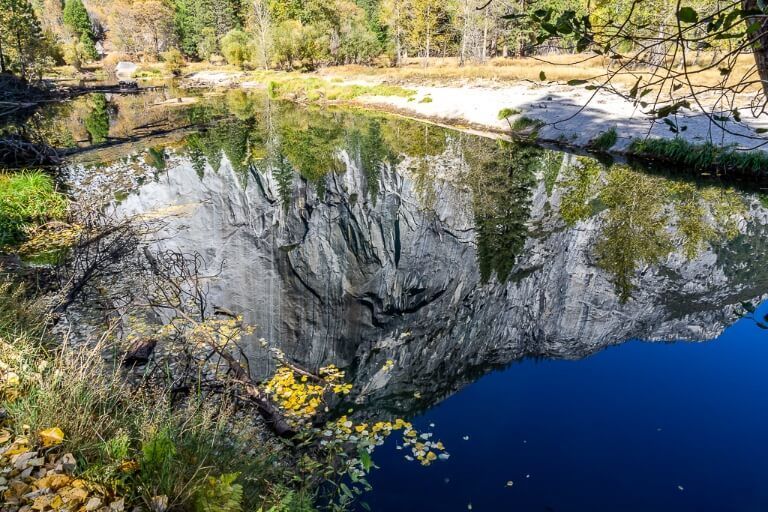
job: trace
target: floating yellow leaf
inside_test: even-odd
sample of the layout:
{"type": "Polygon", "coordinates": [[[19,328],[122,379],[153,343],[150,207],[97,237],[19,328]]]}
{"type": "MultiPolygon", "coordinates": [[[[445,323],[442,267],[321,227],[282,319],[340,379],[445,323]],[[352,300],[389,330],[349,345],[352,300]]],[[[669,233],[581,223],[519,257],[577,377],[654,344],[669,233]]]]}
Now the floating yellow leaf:
{"type": "Polygon", "coordinates": [[[39,433],[43,447],[48,447],[55,446],[62,443],[64,439],[64,433],[59,427],[53,427],[43,430],[39,433]]]}

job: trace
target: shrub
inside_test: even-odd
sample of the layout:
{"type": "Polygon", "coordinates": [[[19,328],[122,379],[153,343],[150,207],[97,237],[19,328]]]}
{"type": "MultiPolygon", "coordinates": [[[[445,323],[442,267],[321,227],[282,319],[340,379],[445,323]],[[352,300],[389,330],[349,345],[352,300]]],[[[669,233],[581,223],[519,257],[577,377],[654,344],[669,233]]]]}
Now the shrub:
{"type": "Polygon", "coordinates": [[[210,27],[206,27],[201,30],[200,40],[197,46],[197,55],[203,60],[208,60],[212,55],[217,53],[219,48],[216,33],[214,29],[210,27]]]}
{"type": "Polygon", "coordinates": [[[312,69],[320,62],[329,58],[329,43],[327,34],[322,28],[315,24],[303,24],[297,20],[286,20],[275,27],[273,46],[274,58],[281,67],[292,69],[298,64],[312,69]]]}
{"type": "Polygon", "coordinates": [[[503,120],[508,118],[514,115],[518,115],[522,112],[518,109],[514,108],[504,108],[499,111],[498,116],[498,120],[503,120]]]}
{"type": "Polygon", "coordinates": [[[111,53],[104,57],[104,58],[101,62],[102,67],[107,73],[111,74],[115,74],[116,67],[119,62],[129,62],[133,61],[133,57],[125,53],[121,53],[111,53]]]}
{"type": "Polygon", "coordinates": [[[70,43],[63,46],[63,58],[65,63],[73,67],[77,70],[80,71],[82,67],[82,59],[76,43],[70,43]]]}
{"type": "Polygon", "coordinates": [[[229,64],[242,68],[253,59],[253,46],[250,38],[244,31],[237,29],[233,29],[224,36],[221,41],[221,50],[224,57],[229,64]]]}
{"type": "Polygon", "coordinates": [[[236,512],[240,510],[269,510],[295,498],[297,477],[288,466],[275,464],[282,455],[278,444],[258,440],[250,423],[235,420],[232,408],[226,401],[210,401],[194,395],[184,404],[172,405],[169,389],[160,385],[137,388],[128,384],[118,360],[106,361],[102,355],[114,349],[104,340],[92,347],[60,348],[45,333],[45,309],[28,299],[23,287],[0,279],[0,405],[6,413],[4,425],[17,433],[36,432],[55,426],[63,432],[63,441],[55,450],[73,453],[77,462],[76,475],[110,495],[124,496],[127,511],[137,506],[148,511],[157,496],[167,496],[167,509],[185,511],[236,512]],[[11,394],[2,384],[2,376],[12,372],[17,383],[11,394]]]}
{"type": "Polygon", "coordinates": [[[664,139],[649,138],[633,140],[629,148],[629,153],[639,157],[659,160],[670,163],[680,164],[689,172],[712,170],[723,171],[748,178],[753,177],[762,177],[768,174],[768,153],[760,150],[746,151],[741,151],[733,147],[719,146],[711,143],[697,144],[689,142],[682,138],[664,139]]]}
{"type": "Polygon", "coordinates": [[[521,131],[529,129],[535,130],[539,128],[545,124],[543,121],[523,116],[515,120],[512,124],[512,129],[515,131],[521,131]]]}
{"type": "Polygon", "coordinates": [[[166,71],[173,76],[180,76],[186,64],[182,54],[178,49],[174,48],[163,53],[162,58],[165,64],[166,71]]]}

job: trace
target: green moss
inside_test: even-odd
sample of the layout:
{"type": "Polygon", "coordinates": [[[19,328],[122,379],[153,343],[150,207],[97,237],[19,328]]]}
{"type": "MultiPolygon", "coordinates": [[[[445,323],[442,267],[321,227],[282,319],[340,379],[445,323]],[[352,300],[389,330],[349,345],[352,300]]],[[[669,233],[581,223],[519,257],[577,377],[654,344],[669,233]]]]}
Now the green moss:
{"type": "Polygon", "coordinates": [[[19,243],[24,240],[25,228],[43,224],[50,221],[64,218],[67,214],[68,202],[65,197],[56,191],[53,181],[50,176],[38,171],[7,175],[0,175],[0,246],[19,243]]]}

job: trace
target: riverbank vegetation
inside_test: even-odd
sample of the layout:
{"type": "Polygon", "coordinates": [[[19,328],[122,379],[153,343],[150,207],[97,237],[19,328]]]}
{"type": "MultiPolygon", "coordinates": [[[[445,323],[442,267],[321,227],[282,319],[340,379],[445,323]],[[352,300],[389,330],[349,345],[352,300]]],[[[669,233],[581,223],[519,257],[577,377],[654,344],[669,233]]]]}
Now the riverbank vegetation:
{"type": "Polygon", "coordinates": [[[63,346],[48,330],[46,306],[30,298],[30,291],[5,279],[0,282],[0,395],[5,416],[0,433],[0,462],[6,481],[3,491],[5,510],[17,510],[32,506],[39,510],[59,508],[124,511],[137,505],[150,510],[216,510],[226,512],[241,510],[311,510],[310,491],[300,487],[279,443],[267,439],[225,401],[188,400],[184,405],[175,405],[170,386],[131,386],[126,380],[120,365],[102,358],[106,345],[75,348],[63,346]],[[48,466],[48,460],[57,460],[60,467],[48,466]]]}

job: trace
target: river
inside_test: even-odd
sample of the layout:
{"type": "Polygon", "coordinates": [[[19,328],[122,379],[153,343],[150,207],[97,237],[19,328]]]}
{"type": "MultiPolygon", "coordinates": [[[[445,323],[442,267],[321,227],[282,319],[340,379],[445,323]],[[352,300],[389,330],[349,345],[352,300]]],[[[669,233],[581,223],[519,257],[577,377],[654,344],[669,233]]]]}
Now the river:
{"type": "Polygon", "coordinates": [[[259,339],[265,338],[294,362],[313,370],[332,363],[345,370],[354,390],[338,409],[360,419],[405,417],[444,442],[450,457],[425,467],[407,459],[394,438],[374,453],[373,490],[361,499],[377,511],[766,511],[768,412],[763,368],[768,349],[762,301],[768,288],[768,201],[753,191],[675,178],[663,172],[489,139],[396,117],[334,107],[301,106],[271,100],[263,93],[230,92],[175,104],[172,90],[136,96],[85,97],[45,117],[53,135],[69,145],[87,148],[63,168],[64,181],[74,197],[100,203],[114,215],[162,218],[164,223],[145,240],[151,248],[199,255],[211,277],[206,283],[208,305],[241,314],[256,329],[243,348],[254,378],[267,378],[276,366],[259,339]]]}

